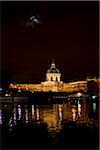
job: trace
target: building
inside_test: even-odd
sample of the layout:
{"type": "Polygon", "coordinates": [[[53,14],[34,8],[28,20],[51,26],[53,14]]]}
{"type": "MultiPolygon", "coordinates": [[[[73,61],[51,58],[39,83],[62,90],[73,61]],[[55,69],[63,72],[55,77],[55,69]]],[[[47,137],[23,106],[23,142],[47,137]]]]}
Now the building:
{"type": "Polygon", "coordinates": [[[10,87],[10,88],[14,88],[19,89],[28,90],[34,92],[75,92],[83,90],[81,91],[87,91],[88,86],[88,82],[90,82],[90,80],[95,81],[93,82],[98,83],[99,81],[99,80],[95,78],[96,79],[87,79],[83,81],[79,81],[67,83],[63,83],[63,81],[61,81],[61,74],[59,70],[60,69],[57,69],[55,64],[53,60],[50,67],[47,71],[46,76],[46,81],[42,82],[39,84],[12,84],[11,82],[10,87]]]}
{"type": "Polygon", "coordinates": [[[63,86],[63,82],[61,80],[61,74],[59,70],[59,69],[56,68],[54,61],[51,63],[51,65],[50,69],[47,70],[46,77],[46,81],[42,82],[41,83],[41,90],[45,92],[47,91],[48,93],[48,91],[57,92],[61,89],[59,88],[63,86]]]}

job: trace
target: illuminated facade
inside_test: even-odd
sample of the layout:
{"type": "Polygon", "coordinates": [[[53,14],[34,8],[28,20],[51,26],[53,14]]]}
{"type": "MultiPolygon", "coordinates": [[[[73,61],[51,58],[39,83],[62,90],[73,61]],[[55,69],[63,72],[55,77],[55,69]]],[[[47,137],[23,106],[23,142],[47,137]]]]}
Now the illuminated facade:
{"type": "MultiPolygon", "coordinates": [[[[10,88],[14,88],[19,89],[28,90],[34,92],[70,92],[82,90],[85,91],[87,90],[87,84],[88,80],[80,81],[73,82],[67,83],[63,83],[63,81],[61,81],[61,74],[59,70],[59,69],[56,68],[54,61],[51,64],[51,65],[50,69],[47,70],[46,77],[46,81],[42,82],[39,84],[10,84],[10,88]]],[[[98,79],[94,79],[93,78],[94,82],[99,82],[98,79]]]]}

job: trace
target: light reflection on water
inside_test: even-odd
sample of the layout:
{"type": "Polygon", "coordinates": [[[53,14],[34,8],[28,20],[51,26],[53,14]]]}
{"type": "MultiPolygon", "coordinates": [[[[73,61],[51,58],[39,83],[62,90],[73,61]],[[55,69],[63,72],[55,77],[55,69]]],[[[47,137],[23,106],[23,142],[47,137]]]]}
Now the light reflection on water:
{"type": "Polygon", "coordinates": [[[32,105],[32,119],[33,119],[35,114],[34,105],[32,105]]]}
{"type": "Polygon", "coordinates": [[[18,105],[18,120],[22,119],[21,118],[21,105],[18,105]]]}
{"type": "MultiPolygon", "coordinates": [[[[47,124],[49,131],[59,131],[62,127],[62,122],[67,121],[65,120],[73,121],[77,123],[89,123],[90,119],[95,120],[95,119],[91,112],[95,112],[97,111],[96,102],[91,103],[87,103],[86,99],[82,100],[77,100],[73,102],[74,101],[68,100],[65,102],[67,103],[63,102],[62,104],[58,104],[42,105],[37,105],[31,104],[33,105],[29,105],[22,103],[21,104],[15,103],[13,105],[13,109],[12,110],[10,105],[6,106],[10,108],[7,110],[12,112],[12,116],[10,118],[8,123],[11,128],[14,122],[15,125],[16,124],[18,120],[24,120],[22,121],[26,123],[34,121],[35,123],[35,121],[39,122],[43,121],[41,122],[47,123],[47,124]],[[92,106],[91,104],[92,103],[92,106]]],[[[0,124],[4,123],[3,122],[2,117],[5,117],[4,113],[2,113],[2,110],[6,109],[6,108],[2,106],[0,110],[0,124]]]]}
{"type": "Polygon", "coordinates": [[[2,124],[2,110],[0,108],[0,124],[2,124]]]}
{"type": "Polygon", "coordinates": [[[14,120],[14,124],[16,124],[16,107],[14,107],[13,112],[14,120]]]}
{"type": "Polygon", "coordinates": [[[28,123],[28,109],[25,105],[25,122],[28,123]]]}
{"type": "Polygon", "coordinates": [[[96,112],[96,103],[93,103],[93,111],[96,112]]]}

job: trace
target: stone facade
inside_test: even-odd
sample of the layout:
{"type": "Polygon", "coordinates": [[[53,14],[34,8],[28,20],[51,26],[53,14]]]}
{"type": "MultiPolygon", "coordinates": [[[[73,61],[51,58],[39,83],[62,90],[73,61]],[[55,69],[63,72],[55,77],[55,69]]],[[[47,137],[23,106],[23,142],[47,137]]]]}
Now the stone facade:
{"type": "MultiPolygon", "coordinates": [[[[15,88],[19,89],[28,90],[34,92],[68,92],[79,91],[81,90],[86,91],[87,89],[87,84],[88,80],[73,82],[67,83],[63,83],[63,81],[61,81],[61,75],[60,71],[56,68],[54,61],[51,64],[51,65],[50,69],[47,70],[46,77],[46,81],[42,82],[39,84],[10,84],[10,88],[15,88]]],[[[95,82],[99,82],[98,79],[91,79],[94,80],[95,82]]]]}

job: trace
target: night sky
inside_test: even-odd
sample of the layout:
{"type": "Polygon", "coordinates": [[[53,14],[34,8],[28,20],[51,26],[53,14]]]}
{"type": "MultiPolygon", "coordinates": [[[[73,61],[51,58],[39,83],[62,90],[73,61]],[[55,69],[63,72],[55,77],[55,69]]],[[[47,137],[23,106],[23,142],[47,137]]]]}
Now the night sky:
{"type": "Polygon", "coordinates": [[[10,73],[10,80],[21,82],[27,82],[40,83],[41,81],[45,81],[45,75],[47,70],[50,66],[52,59],[54,59],[57,67],[62,74],[62,79],[65,83],[70,80],[78,79],[86,77],[88,75],[98,75],[99,54],[98,44],[99,40],[98,39],[99,34],[98,30],[99,26],[98,21],[99,21],[98,14],[98,2],[40,2],[36,2],[32,1],[28,2],[22,1],[24,2],[4,2],[3,0],[2,5],[2,19],[1,17],[2,23],[2,48],[1,55],[2,60],[1,71],[5,72],[10,73]],[[26,25],[26,21],[33,15],[38,15],[42,23],[36,25],[33,27],[26,25]]]}

